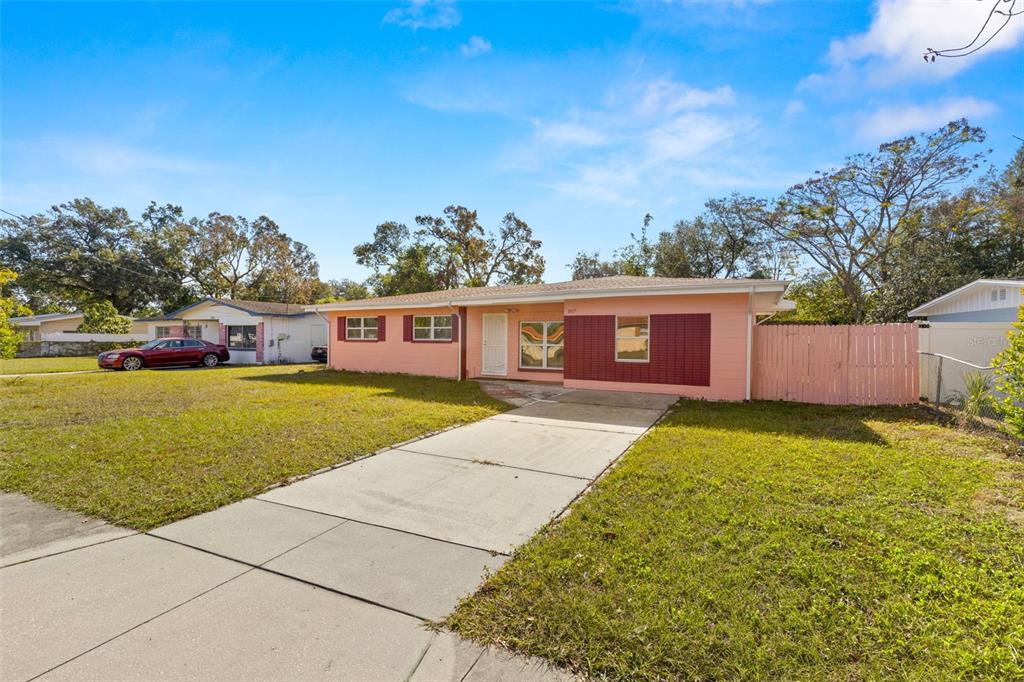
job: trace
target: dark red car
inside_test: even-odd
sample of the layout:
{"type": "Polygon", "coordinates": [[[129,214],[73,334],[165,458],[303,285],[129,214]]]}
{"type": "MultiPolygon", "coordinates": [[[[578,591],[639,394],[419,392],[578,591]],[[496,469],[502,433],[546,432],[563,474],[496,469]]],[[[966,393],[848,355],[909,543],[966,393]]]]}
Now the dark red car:
{"type": "Polygon", "coordinates": [[[151,341],[138,348],[123,349],[104,352],[98,355],[99,368],[132,371],[147,367],[157,367],[183,365],[214,367],[231,359],[227,347],[194,338],[164,338],[151,341]]]}

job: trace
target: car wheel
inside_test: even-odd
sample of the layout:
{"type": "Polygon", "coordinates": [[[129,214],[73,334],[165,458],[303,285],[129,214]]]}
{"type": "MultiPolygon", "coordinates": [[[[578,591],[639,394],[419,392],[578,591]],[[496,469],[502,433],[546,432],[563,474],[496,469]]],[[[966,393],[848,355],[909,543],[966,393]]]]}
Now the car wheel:
{"type": "Polygon", "coordinates": [[[137,356],[129,356],[122,361],[122,369],[129,371],[133,371],[141,369],[143,366],[143,362],[141,358],[137,356]]]}
{"type": "Polygon", "coordinates": [[[216,367],[219,363],[219,358],[215,353],[210,353],[203,356],[202,360],[202,364],[207,367],[216,367]]]}

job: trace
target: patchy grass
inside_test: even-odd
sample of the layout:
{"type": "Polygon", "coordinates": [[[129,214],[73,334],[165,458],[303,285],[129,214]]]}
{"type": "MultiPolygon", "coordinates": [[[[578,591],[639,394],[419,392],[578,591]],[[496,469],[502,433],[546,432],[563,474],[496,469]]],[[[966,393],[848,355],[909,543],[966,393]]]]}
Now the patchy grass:
{"type": "Polygon", "coordinates": [[[467,637],[537,655],[591,676],[622,680],[713,679],[1024,679],[1024,461],[1005,455],[1005,442],[988,435],[959,432],[938,423],[921,410],[836,408],[766,403],[746,405],[684,402],[639,444],[562,521],[549,525],[451,616],[446,624],[467,637]]]}
{"type": "Polygon", "coordinates": [[[98,516],[120,525],[144,530],[248,497],[274,483],[344,461],[430,431],[496,414],[504,405],[484,394],[476,383],[397,375],[366,375],[292,366],[89,374],[53,379],[0,379],[0,489],[20,492],[63,508],[98,516]]]}
{"type": "Polygon", "coordinates": [[[96,355],[89,356],[55,357],[0,359],[0,375],[43,373],[55,373],[98,369],[96,355]]]}

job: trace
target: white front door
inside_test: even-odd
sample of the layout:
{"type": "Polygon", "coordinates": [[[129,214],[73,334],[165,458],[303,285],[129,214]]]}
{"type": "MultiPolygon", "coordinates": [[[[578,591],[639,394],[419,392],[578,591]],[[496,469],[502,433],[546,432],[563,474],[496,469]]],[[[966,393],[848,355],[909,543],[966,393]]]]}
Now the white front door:
{"type": "Polygon", "coordinates": [[[506,376],[507,372],[507,341],[508,335],[506,314],[483,314],[483,349],[482,374],[506,376]]]}

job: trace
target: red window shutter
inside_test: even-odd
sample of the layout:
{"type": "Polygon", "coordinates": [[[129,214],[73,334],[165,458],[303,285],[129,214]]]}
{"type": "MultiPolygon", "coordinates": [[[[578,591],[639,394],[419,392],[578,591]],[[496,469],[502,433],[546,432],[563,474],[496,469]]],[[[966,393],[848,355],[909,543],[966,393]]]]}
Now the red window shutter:
{"type": "Polygon", "coordinates": [[[452,314],[452,337],[450,342],[455,342],[458,340],[459,328],[459,316],[452,314]]]}
{"type": "Polygon", "coordinates": [[[411,342],[413,339],[413,315],[403,315],[403,342],[411,342]]]}
{"type": "Polygon", "coordinates": [[[345,341],[346,317],[342,316],[338,317],[337,332],[337,341],[345,341]]]}
{"type": "Polygon", "coordinates": [[[386,340],[386,316],[381,315],[377,317],[377,341],[382,342],[386,340]]]}

